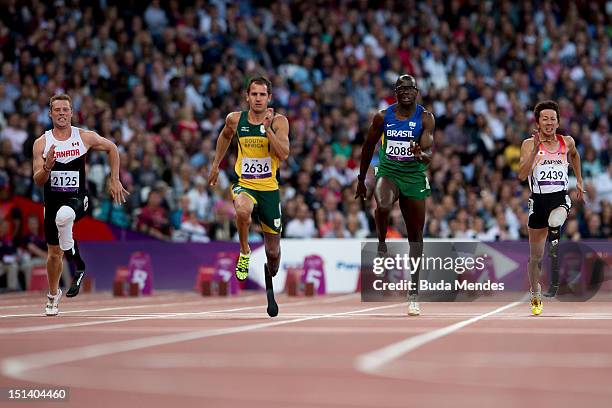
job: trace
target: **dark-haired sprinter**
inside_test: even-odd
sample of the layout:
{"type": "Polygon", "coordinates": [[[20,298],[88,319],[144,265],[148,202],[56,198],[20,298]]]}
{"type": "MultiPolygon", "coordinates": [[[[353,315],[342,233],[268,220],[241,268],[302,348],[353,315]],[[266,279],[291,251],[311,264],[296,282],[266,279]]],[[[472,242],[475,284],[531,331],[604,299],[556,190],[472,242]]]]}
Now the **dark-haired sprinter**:
{"type": "Polygon", "coordinates": [[[289,154],[289,124],[287,118],[268,107],[272,96],[270,81],[263,76],[250,79],[245,96],[249,107],[248,111],[234,112],[227,115],[224,126],[217,140],[215,157],[209,174],[209,184],[214,186],[217,182],[220,164],[233,138],[237,138],[238,152],[235,168],[238,180],[232,187],[232,192],[236,214],[236,221],[240,242],[240,253],[235,273],[238,280],[243,281],[248,276],[251,251],[248,242],[248,237],[252,212],[256,212],[263,231],[267,262],[264,267],[268,306],[267,312],[272,317],[278,315],[278,307],[274,299],[272,279],[278,271],[280,263],[281,204],[277,173],[281,160],[286,160],[289,154]]]}
{"type": "Polygon", "coordinates": [[[528,269],[531,291],[531,307],[533,315],[540,315],[543,309],[541,287],[540,283],[541,265],[547,237],[550,243],[549,252],[551,259],[551,286],[545,296],[554,297],[559,285],[559,264],[558,266],[560,230],[568,215],[571,205],[571,201],[567,193],[568,183],[568,166],[571,165],[577,180],[577,200],[583,200],[583,182],[581,173],[580,158],[573,137],[556,134],[560,116],[558,103],[551,101],[541,101],[535,107],[536,129],[531,137],[523,141],[521,148],[519,175],[520,180],[528,179],[531,194],[528,205],[529,210],[528,227],[530,250],[528,269]]]}
{"type": "MultiPolygon", "coordinates": [[[[431,151],[435,121],[433,114],[425,110],[423,106],[416,103],[418,92],[416,81],[411,75],[401,75],[397,80],[395,86],[396,103],[375,115],[362,148],[362,154],[356,196],[365,199],[366,194],[365,177],[371,162],[375,147],[382,136],[382,145],[379,152],[380,164],[375,170],[377,179],[374,192],[377,205],[375,215],[378,239],[378,255],[383,256],[387,255],[386,237],[390,212],[398,198],[401,211],[406,225],[410,247],[410,257],[416,258],[421,256],[423,249],[423,233],[426,210],[425,199],[431,194],[429,182],[425,174],[426,168],[431,160],[431,151]]],[[[409,292],[408,315],[419,315],[418,292],[419,268],[411,272],[412,288],[409,292]]]]}

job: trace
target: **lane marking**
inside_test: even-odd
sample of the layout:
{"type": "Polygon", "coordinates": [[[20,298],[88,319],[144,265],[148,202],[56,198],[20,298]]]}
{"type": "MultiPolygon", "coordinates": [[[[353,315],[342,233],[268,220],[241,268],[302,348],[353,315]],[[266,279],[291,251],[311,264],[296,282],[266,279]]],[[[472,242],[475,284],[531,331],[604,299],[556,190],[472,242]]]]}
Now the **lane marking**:
{"type": "MultiPolygon", "coordinates": [[[[107,311],[140,309],[150,307],[167,307],[198,304],[206,304],[204,300],[196,300],[198,301],[162,303],[152,303],[137,305],[106,307],[88,309],[84,309],[61,311],[60,315],[79,313],[102,312],[107,311]]],[[[42,313],[31,313],[7,315],[0,315],[0,318],[32,317],[39,317],[45,315],[42,313]]],[[[252,299],[259,296],[254,295],[247,297],[239,298],[236,300],[240,301],[252,299]]],[[[221,303],[227,303],[226,301],[221,303]]]]}
{"type": "MultiPolygon", "coordinates": [[[[114,318],[110,320],[106,320],[82,322],[38,325],[23,327],[19,327],[0,329],[0,335],[6,335],[37,332],[98,325],[156,318],[182,317],[203,315],[227,312],[232,312],[262,308],[266,308],[266,305],[255,305],[246,307],[207,311],[191,312],[179,312],[159,314],[143,315],[120,318],[114,318]]],[[[301,306],[307,304],[312,305],[334,303],[340,302],[356,295],[350,294],[317,300],[307,300],[292,302],[282,303],[281,307],[301,306]]],[[[253,295],[236,299],[246,301],[255,298],[261,298],[261,295],[253,295]]],[[[111,309],[126,309],[122,307],[120,308],[108,308],[85,310],[89,312],[104,311],[111,309]]],[[[188,302],[165,304],[168,305],[184,305],[192,303],[203,303],[199,301],[197,302],[188,302]]],[[[69,311],[63,313],[73,313],[86,312],[83,310],[69,311]]],[[[259,314],[260,318],[267,318],[264,314],[259,314]]],[[[80,318],[86,318],[83,316],[74,316],[80,318]]],[[[149,306],[162,306],[160,305],[146,305],[149,306]]],[[[228,302],[222,302],[227,303],[231,300],[228,297],[228,302]]],[[[144,307],[145,305],[138,305],[144,307]]]]}
{"type": "Polygon", "coordinates": [[[363,354],[357,357],[355,364],[355,368],[359,371],[369,374],[376,374],[380,368],[403,355],[437,339],[444,337],[482,319],[506,310],[524,302],[513,302],[489,312],[458,322],[454,324],[396,342],[374,351],[363,354]]]}
{"type": "Polygon", "coordinates": [[[305,317],[282,321],[276,321],[216,329],[205,329],[191,332],[157,336],[138,339],[120,341],[35,353],[4,359],[0,366],[2,374],[9,377],[19,379],[26,379],[25,372],[35,369],[40,369],[55,365],[74,362],[131,351],[140,350],[157,346],[161,346],[219,336],[248,332],[266,328],[337,316],[404,306],[404,303],[394,304],[327,314],[320,316],[305,317]]]}

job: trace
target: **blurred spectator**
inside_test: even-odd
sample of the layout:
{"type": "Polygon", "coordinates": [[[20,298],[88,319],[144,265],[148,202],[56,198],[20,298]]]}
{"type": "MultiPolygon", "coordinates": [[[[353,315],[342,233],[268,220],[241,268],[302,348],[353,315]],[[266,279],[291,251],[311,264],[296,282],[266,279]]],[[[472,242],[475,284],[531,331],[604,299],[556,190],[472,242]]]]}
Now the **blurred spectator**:
{"type": "Polygon", "coordinates": [[[314,238],[318,236],[314,221],[310,216],[308,207],[304,202],[298,206],[296,217],[287,223],[284,229],[285,236],[289,238],[314,238]]]}
{"type": "MultiPolygon", "coordinates": [[[[280,172],[281,184],[296,213],[303,201],[313,214],[318,236],[345,235],[342,228],[355,232],[355,219],[348,200],[359,164],[360,149],[373,113],[394,103],[392,85],[401,72],[416,75],[420,90],[419,102],[436,115],[435,154],[428,173],[434,195],[429,204],[426,233],[430,237],[473,236],[491,239],[516,239],[523,236],[527,185],[516,182],[517,152],[534,127],[532,108],[539,99],[557,99],[561,107],[561,134],[572,134],[583,157],[585,186],[591,182],[593,192],[584,206],[575,204],[573,212],[580,233],[599,222],[599,236],[609,237],[607,205],[612,199],[610,125],[612,118],[612,57],[609,32],[609,8],[605,2],[537,2],[530,0],[511,2],[419,2],[409,9],[399,2],[331,3],[322,9],[317,2],[185,2],[155,0],[119,8],[116,2],[67,1],[59,8],[52,2],[37,2],[34,8],[0,16],[0,176],[14,193],[41,201],[41,191],[30,183],[32,141],[49,127],[48,100],[55,92],[66,91],[74,98],[74,126],[99,129],[101,134],[118,143],[122,161],[121,176],[131,193],[125,213],[116,213],[102,191],[91,200],[96,215],[119,226],[128,224],[166,239],[172,234],[168,216],[189,193],[191,209],[212,239],[231,239],[235,232],[231,197],[227,193],[238,146],[232,145],[219,177],[219,189],[210,192],[196,177],[204,178],[227,113],[244,107],[245,77],[264,73],[273,81],[273,106],[290,119],[291,156],[280,172]],[[160,208],[147,210],[151,188],[162,194],[160,208]]],[[[101,190],[108,163],[92,155],[90,181],[101,190]]],[[[376,233],[369,224],[374,203],[369,199],[359,217],[359,235],[376,233]]],[[[395,236],[404,233],[402,222],[389,226],[395,236]]],[[[282,211],[286,227],[293,219],[282,211]]]]}
{"type": "Polygon", "coordinates": [[[324,238],[350,238],[350,233],[346,228],[345,221],[343,216],[340,212],[336,211],[331,214],[331,228],[325,233],[324,238]]]}
{"type": "Polygon", "coordinates": [[[0,133],[0,140],[8,140],[11,145],[12,153],[20,155],[23,153],[23,146],[28,136],[22,125],[20,117],[18,113],[14,113],[9,116],[8,124],[0,133]]]}
{"type": "Polygon", "coordinates": [[[137,229],[141,232],[149,234],[159,239],[168,239],[170,236],[170,231],[171,227],[169,223],[169,219],[167,214],[167,210],[161,207],[161,197],[158,191],[151,190],[148,197],[146,205],[141,211],[137,219],[137,229]]]}
{"type": "MultiPolygon", "coordinates": [[[[20,257],[20,268],[24,274],[25,284],[24,290],[29,285],[31,274],[33,267],[41,267],[46,268],[47,256],[47,245],[45,240],[41,222],[36,214],[30,214],[27,219],[27,231],[19,243],[20,257]]],[[[65,282],[69,282],[70,273],[66,262],[62,273],[65,282]]]]}
{"type": "Polygon", "coordinates": [[[8,222],[3,219],[0,219],[0,278],[4,276],[6,281],[5,286],[8,290],[19,290],[18,271],[18,264],[17,249],[14,241],[9,231],[9,227],[8,222]]]}
{"type": "Polygon", "coordinates": [[[212,201],[207,190],[206,181],[203,177],[199,176],[195,179],[194,187],[187,193],[190,201],[189,210],[195,212],[199,221],[212,221],[210,218],[212,214],[212,201]]]}
{"type": "Polygon", "coordinates": [[[173,238],[175,241],[186,242],[206,242],[210,241],[207,235],[206,229],[200,222],[195,212],[190,210],[188,210],[184,215],[179,227],[173,234],[173,238]]]}
{"type": "Polygon", "coordinates": [[[101,197],[96,207],[92,213],[92,216],[97,219],[122,228],[129,228],[131,224],[129,212],[129,204],[116,204],[108,192],[108,185],[110,178],[109,176],[106,181],[106,187],[100,194],[101,197]]]}

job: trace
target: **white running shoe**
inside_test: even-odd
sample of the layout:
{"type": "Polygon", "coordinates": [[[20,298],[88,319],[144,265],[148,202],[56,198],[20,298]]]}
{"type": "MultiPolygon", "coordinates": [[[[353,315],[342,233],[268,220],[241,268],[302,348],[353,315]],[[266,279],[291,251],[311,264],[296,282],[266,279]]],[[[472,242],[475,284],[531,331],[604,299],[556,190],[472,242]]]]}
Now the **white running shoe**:
{"type": "Polygon", "coordinates": [[[54,296],[50,294],[47,294],[47,303],[45,308],[45,312],[46,316],[54,316],[58,315],[59,311],[59,304],[62,294],[62,290],[58,288],[58,293],[54,296]]]}
{"type": "Polygon", "coordinates": [[[409,298],[408,315],[413,316],[419,316],[420,314],[420,308],[417,295],[410,295],[409,298]]]}

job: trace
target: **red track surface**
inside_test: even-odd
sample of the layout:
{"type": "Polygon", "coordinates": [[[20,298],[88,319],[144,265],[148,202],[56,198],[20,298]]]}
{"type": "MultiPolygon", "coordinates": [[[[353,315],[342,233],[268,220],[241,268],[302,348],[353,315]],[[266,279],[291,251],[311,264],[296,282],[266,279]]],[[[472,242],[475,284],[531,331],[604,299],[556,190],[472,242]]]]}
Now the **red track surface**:
{"type": "Polygon", "coordinates": [[[191,293],[159,292],[154,297],[116,299],[105,293],[83,294],[74,299],[63,299],[58,318],[41,317],[44,299],[40,294],[12,294],[0,296],[0,387],[25,388],[60,386],[71,388],[69,403],[12,403],[16,406],[133,407],[332,407],[463,407],[568,406],[609,407],[612,397],[612,303],[601,301],[582,303],[545,302],[543,316],[531,318],[527,303],[422,303],[422,317],[407,317],[405,304],[360,303],[358,295],[317,297],[313,299],[277,297],[281,312],[276,319],[266,317],[264,293],[255,293],[233,298],[203,298],[191,293]]]}

